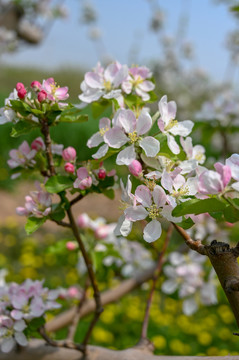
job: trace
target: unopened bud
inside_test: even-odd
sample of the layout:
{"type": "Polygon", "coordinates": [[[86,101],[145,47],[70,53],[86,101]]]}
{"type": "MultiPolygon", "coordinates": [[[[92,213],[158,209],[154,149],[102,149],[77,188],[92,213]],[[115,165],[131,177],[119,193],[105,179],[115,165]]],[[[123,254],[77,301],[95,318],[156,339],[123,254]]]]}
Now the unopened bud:
{"type": "Polygon", "coordinates": [[[70,161],[74,161],[76,157],[76,150],[72,147],[70,146],[63,150],[62,155],[62,156],[64,160],[69,162],[70,161]]]}
{"type": "Polygon", "coordinates": [[[47,96],[47,92],[45,90],[41,90],[37,95],[38,100],[40,103],[46,100],[47,96]]]}
{"type": "Polygon", "coordinates": [[[75,171],[75,166],[71,163],[67,162],[64,167],[64,168],[67,173],[72,173],[72,175],[75,171]]]}
{"type": "Polygon", "coordinates": [[[19,90],[18,91],[18,96],[20,99],[24,99],[27,93],[26,89],[24,87],[19,90]]]}
{"type": "Polygon", "coordinates": [[[77,248],[77,244],[76,243],[72,241],[68,241],[66,244],[66,246],[67,250],[72,251],[76,249],[77,248]]]}
{"type": "Polygon", "coordinates": [[[38,81],[34,81],[31,83],[31,88],[32,86],[33,90],[38,91],[40,91],[42,87],[41,83],[38,81]]]}
{"type": "Polygon", "coordinates": [[[103,169],[99,169],[98,176],[98,178],[102,180],[105,179],[106,175],[106,171],[103,169]]]}
{"type": "Polygon", "coordinates": [[[43,139],[40,137],[36,138],[31,144],[31,147],[32,149],[37,151],[41,150],[45,150],[45,145],[43,139]]]}
{"type": "Polygon", "coordinates": [[[141,163],[137,160],[133,160],[129,166],[128,168],[129,168],[130,173],[136,177],[139,177],[142,173],[142,167],[141,163]]]}
{"type": "Polygon", "coordinates": [[[19,91],[22,89],[26,89],[25,88],[24,84],[19,82],[19,83],[16,84],[16,90],[19,91]]]}

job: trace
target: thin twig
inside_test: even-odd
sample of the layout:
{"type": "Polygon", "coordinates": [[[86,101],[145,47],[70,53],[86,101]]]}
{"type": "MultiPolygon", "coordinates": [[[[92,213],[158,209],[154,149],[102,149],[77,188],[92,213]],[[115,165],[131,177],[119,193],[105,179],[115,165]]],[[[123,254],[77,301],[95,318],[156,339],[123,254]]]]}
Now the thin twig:
{"type": "Polygon", "coordinates": [[[82,344],[85,348],[86,347],[94,326],[103,310],[101,303],[100,293],[98,287],[93,269],[93,267],[92,262],[87,253],[85,247],[79,234],[78,229],[71,211],[71,207],[67,211],[68,216],[72,229],[74,235],[78,243],[84,259],[88,272],[91,283],[94,293],[95,305],[96,303],[95,313],[92,321],[86,334],[82,344]]]}
{"type": "Polygon", "coordinates": [[[45,150],[48,163],[48,167],[50,172],[50,176],[54,176],[55,174],[55,170],[53,157],[51,147],[51,139],[50,135],[49,126],[47,122],[48,121],[44,119],[41,123],[42,126],[41,131],[44,137],[45,142],[46,150],[45,150]]]}
{"type": "Polygon", "coordinates": [[[202,255],[206,255],[205,247],[204,246],[201,242],[200,240],[194,241],[185,230],[177,225],[178,224],[172,223],[179,234],[183,237],[186,244],[189,248],[195,251],[196,251],[202,255]]]}
{"type": "Polygon", "coordinates": [[[144,319],[143,322],[141,334],[141,339],[146,339],[147,337],[147,333],[149,320],[150,308],[152,304],[152,301],[153,297],[156,287],[157,281],[161,272],[162,267],[163,263],[163,258],[169,243],[172,234],[173,228],[172,224],[170,224],[168,229],[167,232],[164,244],[161,252],[159,256],[157,266],[152,279],[153,281],[152,285],[147,302],[144,319]]]}
{"type": "Polygon", "coordinates": [[[74,341],[74,336],[79,322],[81,317],[81,310],[84,304],[87,297],[87,292],[89,285],[89,279],[87,278],[85,285],[84,291],[77,307],[76,313],[69,328],[69,330],[67,340],[74,341]]]}
{"type": "Polygon", "coordinates": [[[71,225],[70,224],[63,221],[58,221],[54,219],[51,219],[51,221],[52,221],[59,225],[63,227],[71,228],[71,225]]]}
{"type": "Polygon", "coordinates": [[[43,326],[39,328],[38,331],[44,340],[50,345],[54,347],[66,348],[78,350],[84,353],[85,352],[85,348],[83,345],[74,343],[75,342],[69,341],[57,341],[50,338],[47,334],[45,330],[44,326],[43,326]]]}
{"type": "Polygon", "coordinates": [[[78,196],[70,201],[70,206],[72,206],[82,199],[84,196],[81,194],[78,195],[78,196]]]}

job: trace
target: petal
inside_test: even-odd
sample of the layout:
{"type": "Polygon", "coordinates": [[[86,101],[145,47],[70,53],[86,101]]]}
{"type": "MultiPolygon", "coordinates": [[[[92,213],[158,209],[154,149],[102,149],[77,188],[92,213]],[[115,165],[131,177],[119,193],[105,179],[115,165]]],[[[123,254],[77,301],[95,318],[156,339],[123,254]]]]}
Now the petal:
{"type": "Polygon", "coordinates": [[[164,170],[162,175],[161,182],[162,186],[171,193],[172,193],[173,189],[172,187],[173,183],[172,179],[169,173],[165,170],[164,170]]]}
{"type": "Polygon", "coordinates": [[[124,133],[122,129],[118,127],[115,127],[111,129],[104,134],[104,140],[110,147],[115,148],[119,148],[128,142],[128,138],[124,133]]]}
{"type": "Polygon", "coordinates": [[[175,125],[168,131],[174,135],[179,135],[184,137],[188,136],[191,132],[194,125],[194,123],[190,120],[184,120],[186,121],[179,122],[175,125]]]}
{"type": "Polygon", "coordinates": [[[14,325],[14,330],[19,331],[23,331],[27,326],[24,320],[18,320],[20,321],[16,321],[14,325]]]}
{"type": "Polygon", "coordinates": [[[155,157],[158,153],[160,148],[160,144],[159,141],[154,138],[150,136],[148,136],[139,141],[139,144],[141,148],[145,151],[146,156],[151,157],[155,157]]]}
{"type": "Polygon", "coordinates": [[[114,234],[117,236],[121,235],[125,237],[128,236],[131,231],[132,227],[132,222],[130,220],[126,219],[124,215],[121,215],[118,221],[116,228],[114,230],[114,234]]]}
{"type": "Polygon", "coordinates": [[[99,159],[105,156],[108,151],[109,148],[107,144],[105,144],[101,146],[96,153],[91,156],[95,159],[99,159]]]}
{"type": "Polygon", "coordinates": [[[77,171],[77,175],[78,179],[82,180],[83,179],[87,177],[88,177],[89,174],[87,169],[84,167],[80,167],[77,171]]]}
{"type": "Polygon", "coordinates": [[[134,114],[131,110],[122,110],[118,113],[117,120],[120,125],[124,129],[126,133],[130,133],[136,130],[136,118],[134,114]]]}
{"type": "Polygon", "coordinates": [[[167,280],[162,284],[161,289],[162,291],[167,294],[171,294],[175,292],[177,289],[178,285],[176,281],[174,280],[167,280]]]}
{"type": "Polygon", "coordinates": [[[167,219],[167,220],[172,222],[177,223],[182,221],[182,217],[173,217],[172,214],[173,207],[169,205],[165,205],[162,210],[161,213],[161,215],[167,219]]]}
{"type": "Polygon", "coordinates": [[[97,74],[93,72],[89,72],[85,74],[85,81],[87,85],[94,89],[102,89],[104,88],[103,84],[103,80],[100,75],[97,74]]]}
{"type": "Polygon", "coordinates": [[[145,207],[149,207],[152,203],[152,196],[150,191],[147,186],[143,185],[141,185],[137,187],[135,193],[136,200],[140,203],[145,207]]]}
{"type": "Polygon", "coordinates": [[[126,219],[127,219],[134,222],[136,221],[145,219],[148,215],[148,213],[145,208],[141,205],[137,206],[132,206],[127,208],[124,212],[126,219]]]}
{"type": "Polygon", "coordinates": [[[87,142],[87,146],[90,148],[98,146],[99,144],[103,142],[103,136],[98,132],[94,134],[93,134],[87,142]]]}
{"type": "Polygon", "coordinates": [[[134,147],[134,145],[130,145],[132,146],[127,147],[118,154],[116,160],[116,164],[119,165],[125,165],[129,166],[132,161],[136,159],[136,155],[134,147]]]}
{"type": "Polygon", "coordinates": [[[152,125],[152,121],[151,117],[148,112],[142,111],[140,115],[137,120],[136,127],[137,134],[140,135],[147,133],[150,129],[152,125]]]}
{"type": "Polygon", "coordinates": [[[182,171],[181,170],[181,174],[187,174],[194,170],[196,170],[197,166],[197,160],[193,159],[189,160],[187,160],[180,163],[179,167],[180,167],[182,171]]]}
{"type": "Polygon", "coordinates": [[[28,343],[26,336],[25,337],[24,333],[20,332],[16,332],[14,335],[15,338],[18,344],[22,346],[26,346],[28,343]]]}
{"type": "Polygon", "coordinates": [[[180,153],[180,149],[179,146],[175,140],[174,137],[169,134],[167,134],[167,143],[170,150],[175,154],[179,154],[180,153]]]}
{"type": "Polygon", "coordinates": [[[143,237],[146,242],[150,243],[156,240],[161,237],[162,230],[160,222],[156,220],[153,220],[145,226],[143,233],[143,237]]]}
{"type": "Polygon", "coordinates": [[[230,167],[231,168],[231,172],[232,176],[235,180],[239,181],[239,154],[234,154],[226,160],[226,165],[230,167]]]}
{"type": "Polygon", "coordinates": [[[155,85],[150,81],[146,80],[144,81],[140,84],[138,86],[142,91],[147,92],[152,91],[155,87],[155,85]]]}
{"type": "Polygon", "coordinates": [[[1,343],[1,348],[2,352],[6,353],[10,352],[13,348],[15,344],[15,339],[14,341],[13,337],[7,337],[9,338],[4,338],[2,344],[1,343]]]}
{"type": "Polygon", "coordinates": [[[99,128],[101,129],[105,129],[110,128],[111,122],[109,118],[108,118],[105,117],[101,119],[99,123],[99,128]]]}
{"type": "Polygon", "coordinates": [[[188,316],[192,315],[198,308],[198,306],[194,299],[195,298],[191,298],[184,300],[183,305],[183,313],[188,316]]]}
{"type": "Polygon", "coordinates": [[[153,196],[154,202],[157,206],[158,208],[164,206],[167,200],[167,197],[165,192],[161,186],[157,185],[154,188],[153,192],[153,196]]]}

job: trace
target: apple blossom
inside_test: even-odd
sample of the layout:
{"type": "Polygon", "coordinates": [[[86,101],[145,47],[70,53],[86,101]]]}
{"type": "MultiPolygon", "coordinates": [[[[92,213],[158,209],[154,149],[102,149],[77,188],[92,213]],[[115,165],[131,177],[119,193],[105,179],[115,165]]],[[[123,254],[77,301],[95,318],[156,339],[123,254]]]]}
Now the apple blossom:
{"type": "Polygon", "coordinates": [[[41,138],[43,137],[39,137],[35,139],[31,144],[31,149],[38,151],[43,150],[45,150],[45,144],[43,139],[41,138]]]}
{"type": "Polygon", "coordinates": [[[87,169],[84,167],[80,167],[77,171],[77,178],[73,184],[74,188],[78,188],[82,190],[84,190],[91,187],[92,183],[92,178],[89,173],[87,169]]]}
{"type": "Polygon", "coordinates": [[[47,94],[47,98],[51,101],[53,102],[61,100],[66,100],[69,96],[68,91],[68,87],[61,87],[57,86],[56,82],[55,82],[54,78],[48,78],[48,79],[43,81],[42,86],[42,90],[40,91],[44,90],[47,94]]]}
{"type": "Polygon", "coordinates": [[[64,161],[71,162],[75,161],[76,155],[76,150],[72,147],[70,146],[66,148],[62,151],[62,156],[64,160],[64,161]]]}
{"type": "Polygon", "coordinates": [[[155,86],[152,81],[146,80],[152,77],[152,73],[150,71],[147,67],[133,67],[129,69],[129,73],[127,77],[122,83],[122,87],[123,91],[127,94],[129,94],[134,90],[137,95],[141,97],[143,101],[148,101],[150,98],[148,92],[154,90],[155,86]]]}
{"type": "Polygon", "coordinates": [[[199,192],[206,195],[209,194],[218,194],[224,191],[226,186],[227,186],[231,179],[231,170],[229,166],[228,165],[224,165],[220,163],[216,163],[214,166],[216,170],[217,171],[207,170],[206,170],[200,174],[199,179],[199,192]]]}
{"type": "Polygon", "coordinates": [[[19,147],[18,149],[12,149],[9,153],[11,159],[8,162],[9,167],[13,169],[18,167],[22,167],[26,168],[30,167],[34,167],[35,163],[35,160],[33,160],[36,154],[36,150],[35,149],[31,149],[26,141],[24,141],[19,147]]]}

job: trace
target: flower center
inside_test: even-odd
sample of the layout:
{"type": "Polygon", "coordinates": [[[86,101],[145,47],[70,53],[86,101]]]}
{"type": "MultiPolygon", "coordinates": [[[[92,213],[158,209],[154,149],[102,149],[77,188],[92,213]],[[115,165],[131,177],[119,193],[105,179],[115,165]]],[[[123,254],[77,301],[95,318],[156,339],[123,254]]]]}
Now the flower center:
{"type": "Polygon", "coordinates": [[[145,179],[145,183],[147,187],[148,187],[150,191],[153,191],[156,185],[155,181],[151,179],[145,179]]]}
{"type": "Polygon", "coordinates": [[[50,84],[51,90],[52,90],[52,94],[55,94],[56,90],[60,88],[60,86],[56,84],[56,81],[54,84],[50,84]]]}
{"type": "Polygon", "coordinates": [[[110,91],[111,89],[111,82],[109,81],[104,80],[104,86],[106,91],[110,91]]]}
{"type": "Polygon", "coordinates": [[[106,128],[100,128],[99,132],[102,137],[103,137],[105,133],[109,130],[109,127],[104,127],[106,128]]]}
{"type": "Polygon", "coordinates": [[[201,152],[200,152],[195,155],[195,159],[199,162],[203,160],[204,156],[205,155],[201,152]]]}
{"type": "Polygon", "coordinates": [[[149,217],[154,220],[155,219],[160,215],[160,211],[156,205],[154,204],[152,205],[151,206],[147,208],[148,214],[149,212],[149,217]]]}
{"type": "Polygon", "coordinates": [[[176,120],[171,119],[168,124],[165,128],[165,131],[168,131],[176,125],[177,125],[178,121],[176,120]]]}
{"type": "Polygon", "coordinates": [[[131,143],[134,143],[140,138],[137,136],[137,132],[135,131],[131,132],[133,133],[128,133],[128,137],[129,137],[131,143]]]}
{"type": "Polygon", "coordinates": [[[189,195],[189,187],[187,186],[182,187],[179,191],[174,190],[172,193],[173,196],[177,198],[181,196],[188,195],[189,195]]]}
{"type": "Polygon", "coordinates": [[[136,87],[141,84],[144,80],[139,76],[138,77],[131,80],[133,86],[136,87]]]}

